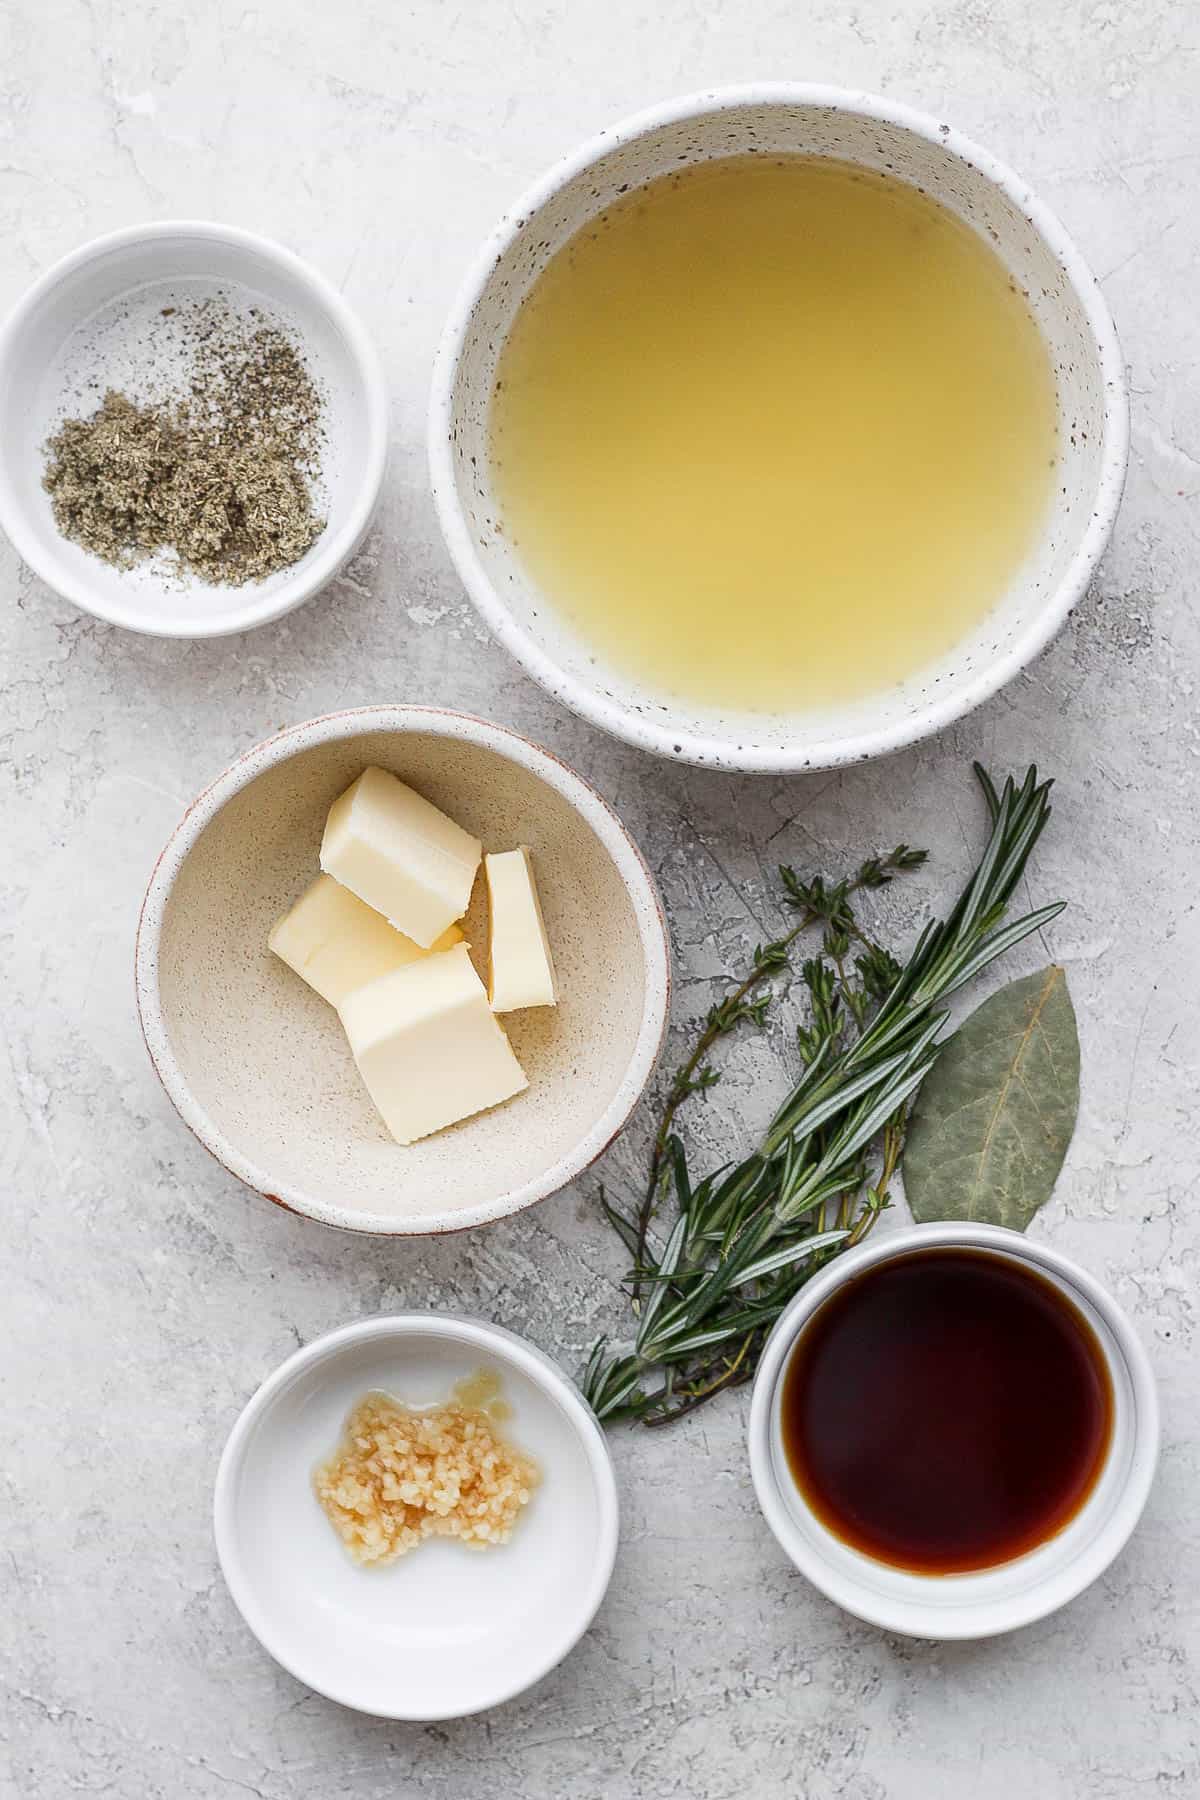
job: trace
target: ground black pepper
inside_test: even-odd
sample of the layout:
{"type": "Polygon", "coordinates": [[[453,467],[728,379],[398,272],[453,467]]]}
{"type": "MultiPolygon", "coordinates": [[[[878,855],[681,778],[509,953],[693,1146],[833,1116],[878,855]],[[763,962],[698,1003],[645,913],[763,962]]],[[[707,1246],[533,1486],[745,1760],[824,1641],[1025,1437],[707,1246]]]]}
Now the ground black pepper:
{"type": "Polygon", "coordinates": [[[118,568],[129,568],[165,551],[181,568],[209,582],[239,585],[266,577],[299,561],[325,527],[314,506],[312,484],[319,471],[322,404],[318,388],[288,334],[256,312],[241,316],[217,299],[197,302],[186,324],[190,359],[185,394],[142,405],[111,387],[93,415],[67,420],[48,442],[44,483],[63,535],[118,568]]]}

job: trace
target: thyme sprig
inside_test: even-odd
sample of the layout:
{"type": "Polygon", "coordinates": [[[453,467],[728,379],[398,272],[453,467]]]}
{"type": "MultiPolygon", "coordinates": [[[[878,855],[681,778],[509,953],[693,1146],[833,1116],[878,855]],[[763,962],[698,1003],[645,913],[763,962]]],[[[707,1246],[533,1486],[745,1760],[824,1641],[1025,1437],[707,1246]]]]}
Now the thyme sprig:
{"type": "Polygon", "coordinates": [[[707,1014],[697,1044],[669,1084],[641,1205],[631,1218],[600,1196],[605,1214],[633,1259],[627,1280],[638,1323],[633,1345],[620,1353],[597,1341],[580,1378],[582,1388],[600,1418],[635,1417],[652,1426],[686,1414],[721,1390],[750,1379],[769,1329],[802,1284],[834,1255],[860,1241],[886,1206],[902,1155],[909,1104],[937,1054],[947,1013],[942,1003],[996,958],[1059,914],[1061,901],[1003,923],[1012,894],[1050,814],[1049,783],[1031,766],[1019,788],[1010,777],[999,794],[985,770],[975,765],[991,819],[991,835],[974,874],[947,918],[927,924],[904,966],[861,929],[851,898],[922,864],[926,853],[905,846],[863,863],[854,876],[832,885],[780,869],[785,903],[799,915],[793,928],[774,943],[756,948],[748,974],[707,1014]],[[675,1122],[686,1099],[720,1079],[708,1059],[715,1044],[745,1024],[764,1025],[772,997],[770,980],[791,967],[791,950],[802,932],[823,924],[821,951],[801,966],[808,1018],[796,1031],[802,1073],[750,1156],[695,1180],[675,1122]],[[660,1244],[650,1241],[656,1214],[672,1201],[674,1219],[660,1244]]]}

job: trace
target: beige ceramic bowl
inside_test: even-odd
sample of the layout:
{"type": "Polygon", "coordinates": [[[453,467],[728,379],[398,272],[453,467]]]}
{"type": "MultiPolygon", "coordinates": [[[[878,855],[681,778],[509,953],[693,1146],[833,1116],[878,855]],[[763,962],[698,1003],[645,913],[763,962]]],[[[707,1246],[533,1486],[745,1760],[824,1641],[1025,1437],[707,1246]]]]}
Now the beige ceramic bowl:
{"type": "MultiPolygon", "coordinates": [[[[465,715],[417,707],[377,707],[330,715],[286,731],[244,755],[195,801],[167,845],[150,880],[139,927],[136,964],[138,1007],[151,1058],[183,1120],[226,1167],[274,1202],[328,1224],[365,1232],[414,1235],[460,1228],[500,1218],[549,1195],[581,1172],[619,1133],[647,1083],[661,1044],[669,1007],[669,940],[653,880],[634,842],[606,803],[559,759],[511,732],[465,715]],[[532,847],[561,987],[561,1005],[507,1016],[505,1023],[530,1080],[529,1090],[508,1104],[405,1149],[390,1140],[360,1082],[335,1012],[267,950],[268,929],[316,873],[324,818],[333,799],[371,763],[394,770],[493,848],[532,847]]],[[[478,884],[467,935],[484,944],[478,884]]]]}

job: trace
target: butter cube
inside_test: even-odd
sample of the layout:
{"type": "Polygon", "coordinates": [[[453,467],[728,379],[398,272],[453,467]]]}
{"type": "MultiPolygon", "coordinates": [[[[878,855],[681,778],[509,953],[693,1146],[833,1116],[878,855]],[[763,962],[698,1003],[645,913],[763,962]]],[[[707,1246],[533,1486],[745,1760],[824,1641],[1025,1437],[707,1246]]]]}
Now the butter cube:
{"type": "Polygon", "coordinates": [[[383,916],[326,873],[316,879],[273,928],[267,945],[322,997],[336,1007],[348,993],[393,970],[462,941],[463,933],[453,925],[427,950],[393,927],[383,916]]]}
{"type": "Polygon", "coordinates": [[[390,1133],[402,1144],[408,1144],[509,1098],[527,1087],[527,1080],[492,1010],[464,943],[440,955],[427,956],[347,994],[338,1009],[362,1078],[390,1133]]]}
{"type": "Polygon", "coordinates": [[[489,1000],[494,1011],[503,1012],[529,1007],[556,1005],[556,991],[553,961],[541,909],[529,849],[521,847],[513,851],[487,855],[484,859],[490,906],[490,955],[489,1000]]]}
{"type": "Polygon", "coordinates": [[[430,949],[445,930],[465,914],[481,853],[481,843],[394,775],[371,766],[334,803],[328,815],[320,855],[321,867],[423,948],[430,949]]]}

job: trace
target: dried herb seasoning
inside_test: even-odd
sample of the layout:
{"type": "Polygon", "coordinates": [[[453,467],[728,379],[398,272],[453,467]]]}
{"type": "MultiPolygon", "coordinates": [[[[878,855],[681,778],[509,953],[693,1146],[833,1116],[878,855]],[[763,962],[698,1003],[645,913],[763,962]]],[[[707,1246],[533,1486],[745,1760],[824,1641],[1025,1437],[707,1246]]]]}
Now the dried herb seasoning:
{"type": "Polygon", "coordinates": [[[59,528],[67,538],[116,567],[127,569],[165,552],[181,569],[208,582],[238,585],[265,578],[298,562],[325,528],[312,495],[322,437],[322,396],[298,349],[284,330],[255,311],[241,316],[219,300],[207,299],[194,305],[184,327],[189,361],[182,392],[142,404],[111,387],[93,414],[67,420],[48,442],[44,484],[59,528]]]}

